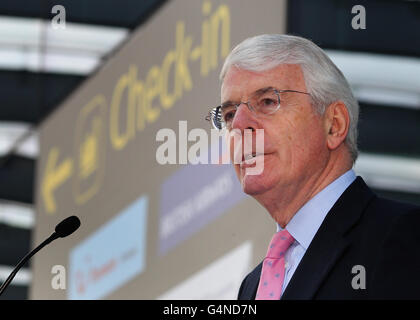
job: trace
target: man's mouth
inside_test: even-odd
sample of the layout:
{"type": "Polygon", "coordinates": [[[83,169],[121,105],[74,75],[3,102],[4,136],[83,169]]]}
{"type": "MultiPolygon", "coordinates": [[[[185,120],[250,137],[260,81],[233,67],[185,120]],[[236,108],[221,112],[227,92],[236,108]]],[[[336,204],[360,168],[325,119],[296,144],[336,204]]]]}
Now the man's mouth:
{"type": "Polygon", "coordinates": [[[257,153],[251,153],[243,156],[242,158],[241,167],[246,166],[252,165],[256,163],[257,157],[260,157],[266,155],[263,153],[259,153],[255,152],[257,153]]]}
{"type": "Polygon", "coordinates": [[[258,156],[264,155],[264,153],[260,153],[254,152],[256,153],[251,153],[243,156],[242,162],[243,161],[249,160],[258,156]]]}

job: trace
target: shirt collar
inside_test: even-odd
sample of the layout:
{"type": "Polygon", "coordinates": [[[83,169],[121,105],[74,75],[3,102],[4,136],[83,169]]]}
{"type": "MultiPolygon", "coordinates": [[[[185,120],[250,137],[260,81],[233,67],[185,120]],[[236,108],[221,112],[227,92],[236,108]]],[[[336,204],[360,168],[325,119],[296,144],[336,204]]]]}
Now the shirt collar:
{"type": "MultiPolygon", "coordinates": [[[[293,236],[295,240],[307,250],[312,240],[327,214],[342,194],[356,178],[355,172],[351,169],[345,173],[331,183],[311,199],[300,209],[296,213],[286,226],[289,233],[293,236]]],[[[283,229],[277,224],[277,232],[283,229]]]]}

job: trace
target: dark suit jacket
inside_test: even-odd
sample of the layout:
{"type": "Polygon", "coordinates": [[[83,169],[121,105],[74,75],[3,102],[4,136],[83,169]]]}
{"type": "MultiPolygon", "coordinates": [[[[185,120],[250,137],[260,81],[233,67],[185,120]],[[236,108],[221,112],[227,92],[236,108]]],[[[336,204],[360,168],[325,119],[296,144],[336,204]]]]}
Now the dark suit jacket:
{"type": "MultiPolygon", "coordinates": [[[[355,181],[350,185],[328,213],[302,259],[282,296],[282,300],[299,299],[420,299],[420,208],[416,206],[379,198],[370,190],[361,177],[357,177],[355,181]],[[360,279],[363,275],[360,270],[352,272],[353,266],[362,265],[365,270],[366,289],[354,289],[352,285],[353,278],[357,277],[354,281],[361,285],[360,279]]],[[[238,299],[245,300],[255,299],[262,266],[262,262],[243,281],[239,291],[238,299]]]]}

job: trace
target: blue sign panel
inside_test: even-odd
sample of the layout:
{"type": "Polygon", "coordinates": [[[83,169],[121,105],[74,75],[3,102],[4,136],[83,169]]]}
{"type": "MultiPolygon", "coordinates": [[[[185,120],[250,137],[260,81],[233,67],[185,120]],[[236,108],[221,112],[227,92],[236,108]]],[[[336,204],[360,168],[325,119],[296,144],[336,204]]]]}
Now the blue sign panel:
{"type": "Polygon", "coordinates": [[[164,182],[161,189],[159,221],[159,255],[163,255],[183,241],[187,239],[211,222],[223,214],[246,197],[246,195],[242,190],[235,173],[234,169],[229,165],[212,165],[200,164],[194,165],[190,164],[182,168],[164,182]]]}
{"type": "Polygon", "coordinates": [[[109,294],[143,271],[145,267],[146,242],[148,199],[146,196],[142,196],[97,231],[87,239],[81,243],[70,252],[69,265],[70,269],[68,299],[99,299],[109,294]]]}

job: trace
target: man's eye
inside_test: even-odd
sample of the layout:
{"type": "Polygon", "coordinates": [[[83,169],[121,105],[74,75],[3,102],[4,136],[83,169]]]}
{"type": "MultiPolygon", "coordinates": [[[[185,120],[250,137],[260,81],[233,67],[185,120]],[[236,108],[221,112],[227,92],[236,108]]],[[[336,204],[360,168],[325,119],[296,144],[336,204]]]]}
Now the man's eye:
{"type": "Polygon", "coordinates": [[[269,107],[276,106],[277,104],[277,100],[270,98],[265,98],[261,100],[259,104],[262,107],[269,107]]]}
{"type": "Polygon", "coordinates": [[[225,113],[224,114],[223,118],[225,122],[229,122],[232,121],[233,118],[235,114],[235,110],[231,110],[225,113]]]}

